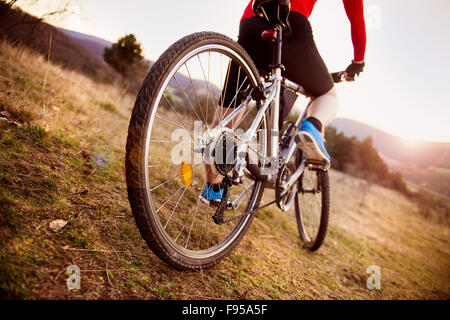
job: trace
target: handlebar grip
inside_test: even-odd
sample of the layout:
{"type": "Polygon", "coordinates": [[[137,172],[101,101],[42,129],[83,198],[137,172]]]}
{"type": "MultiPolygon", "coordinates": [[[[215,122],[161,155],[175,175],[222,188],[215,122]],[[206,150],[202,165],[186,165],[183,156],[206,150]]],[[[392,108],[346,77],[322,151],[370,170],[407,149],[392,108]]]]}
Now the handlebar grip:
{"type": "Polygon", "coordinates": [[[342,76],[343,78],[344,71],[339,71],[341,72],[337,72],[331,73],[331,76],[334,82],[335,83],[339,83],[343,81],[342,76]]]}

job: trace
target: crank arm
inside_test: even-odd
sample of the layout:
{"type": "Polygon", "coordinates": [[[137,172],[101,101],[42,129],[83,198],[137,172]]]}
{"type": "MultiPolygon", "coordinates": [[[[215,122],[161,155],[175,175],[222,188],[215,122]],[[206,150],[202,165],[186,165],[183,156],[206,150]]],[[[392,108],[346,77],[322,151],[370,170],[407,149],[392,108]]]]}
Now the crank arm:
{"type": "Polygon", "coordinates": [[[299,178],[303,172],[305,168],[306,164],[306,162],[307,161],[303,160],[302,161],[297,169],[288,179],[286,183],[282,185],[283,190],[289,190],[299,178]]]}
{"type": "Polygon", "coordinates": [[[282,161],[281,165],[287,164],[290,160],[291,158],[294,154],[298,147],[294,140],[295,139],[291,139],[290,144],[289,142],[289,147],[284,150],[281,157],[282,161]]]}

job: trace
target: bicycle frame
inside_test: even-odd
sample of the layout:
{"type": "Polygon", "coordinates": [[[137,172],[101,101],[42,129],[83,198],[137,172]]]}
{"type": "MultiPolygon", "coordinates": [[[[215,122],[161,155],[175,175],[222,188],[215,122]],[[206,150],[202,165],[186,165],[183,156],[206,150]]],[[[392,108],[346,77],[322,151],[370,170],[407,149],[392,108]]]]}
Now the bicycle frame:
{"type": "MultiPolygon", "coordinates": [[[[281,63],[282,37],[282,28],[277,26],[276,50],[274,62],[272,66],[272,75],[264,84],[264,93],[266,98],[263,104],[260,108],[252,124],[238,144],[235,168],[238,177],[241,178],[244,174],[244,167],[246,166],[245,153],[250,143],[255,136],[259,125],[268,109],[272,107],[272,113],[270,129],[271,148],[270,149],[270,167],[268,172],[269,182],[276,175],[280,166],[288,162],[294,153],[297,147],[292,138],[289,148],[284,149],[280,158],[279,141],[279,127],[280,99],[281,87],[283,86],[297,94],[307,95],[306,91],[299,85],[285,78],[283,78],[281,74],[283,66],[281,63]]],[[[221,121],[218,124],[214,129],[206,131],[200,139],[204,142],[218,137],[226,126],[246,108],[251,99],[251,94],[245,100],[221,121]]],[[[301,174],[305,166],[304,159],[296,171],[287,182],[286,187],[292,186],[301,174]]],[[[309,104],[298,118],[295,124],[297,127],[305,117],[309,108],[309,104]]]]}

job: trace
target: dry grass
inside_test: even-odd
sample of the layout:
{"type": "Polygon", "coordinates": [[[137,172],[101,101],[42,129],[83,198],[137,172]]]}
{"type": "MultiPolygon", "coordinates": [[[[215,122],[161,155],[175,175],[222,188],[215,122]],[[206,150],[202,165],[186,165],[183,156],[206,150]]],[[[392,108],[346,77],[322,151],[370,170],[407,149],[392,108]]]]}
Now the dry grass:
{"type": "MultiPolygon", "coordinates": [[[[248,234],[233,254],[211,269],[200,272],[179,272],[168,267],[147,248],[136,227],[129,208],[123,172],[124,150],[128,120],[134,100],[117,86],[100,85],[83,76],[47,63],[45,59],[26,50],[14,48],[3,42],[0,46],[0,110],[7,110],[18,126],[5,121],[0,121],[0,292],[3,297],[58,299],[137,298],[156,299],[450,299],[450,260],[449,229],[422,218],[415,205],[399,194],[337,172],[331,171],[332,208],[330,229],[323,248],[312,254],[302,247],[292,212],[283,213],[272,207],[259,212],[248,234]],[[82,290],[70,292],[66,286],[66,268],[74,263],[82,269],[82,290]],[[375,264],[381,267],[381,290],[370,291],[366,289],[367,267],[375,264]],[[66,219],[69,224],[57,232],[49,230],[49,222],[55,219],[66,219]],[[48,76],[44,91],[42,89],[47,69],[48,76]]],[[[264,201],[271,201],[268,192],[264,201]]]]}

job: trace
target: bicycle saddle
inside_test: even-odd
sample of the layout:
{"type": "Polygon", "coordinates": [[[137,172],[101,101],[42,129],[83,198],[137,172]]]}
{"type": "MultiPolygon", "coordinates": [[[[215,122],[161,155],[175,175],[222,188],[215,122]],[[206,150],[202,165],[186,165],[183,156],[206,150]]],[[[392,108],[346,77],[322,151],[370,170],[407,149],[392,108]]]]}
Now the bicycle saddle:
{"type": "Polygon", "coordinates": [[[289,24],[288,19],[291,5],[289,0],[253,0],[252,8],[256,15],[264,19],[274,26],[280,26],[284,29],[289,30],[289,24]]]}

